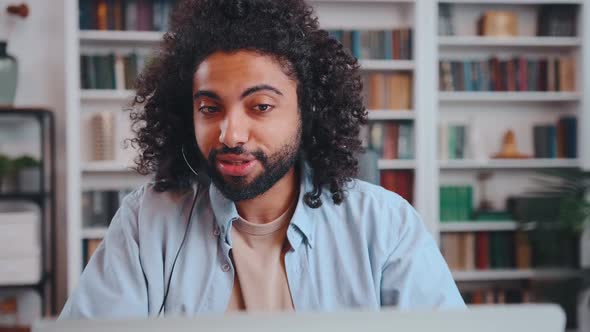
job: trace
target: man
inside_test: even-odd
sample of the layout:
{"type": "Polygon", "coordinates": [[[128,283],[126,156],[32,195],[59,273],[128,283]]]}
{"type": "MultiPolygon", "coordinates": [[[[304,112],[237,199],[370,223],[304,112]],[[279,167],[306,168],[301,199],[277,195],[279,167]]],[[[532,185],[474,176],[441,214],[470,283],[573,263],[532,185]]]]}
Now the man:
{"type": "Polygon", "coordinates": [[[188,314],[245,310],[251,311],[330,310],[353,308],[377,308],[391,304],[403,308],[440,307],[465,307],[437,246],[412,207],[398,195],[353,178],[358,168],[354,154],[361,150],[359,128],[366,120],[357,61],[324,31],[320,29],[310,7],[301,0],[184,0],[172,17],[171,31],[165,35],[160,53],[140,77],[132,117],[137,136],[133,141],[140,149],[137,170],[143,174],[155,174],[155,181],[128,195],[114,218],[105,239],[92,257],[60,318],[143,317],[164,314],[188,314]]]}

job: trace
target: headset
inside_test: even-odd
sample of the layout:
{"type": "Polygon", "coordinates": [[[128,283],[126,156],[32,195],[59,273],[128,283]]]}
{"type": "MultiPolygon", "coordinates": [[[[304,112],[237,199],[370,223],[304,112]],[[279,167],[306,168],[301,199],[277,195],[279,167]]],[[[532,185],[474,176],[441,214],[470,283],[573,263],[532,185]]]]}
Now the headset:
{"type": "Polygon", "coordinates": [[[186,240],[192,221],[192,215],[195,205],[197,199],[202,185],[202,182],[206,182],[203,175],[202,176],[191,167],[184,152],[184,145],[182,145],[181,150],[182,155],[186,164],[193,173],[197,176],[198,181],[197,186],[197,190],[192,202],[191,209],[189,213],[184,234],[180,245],[176,253],[169,276],[168,281],[162,302],[158,312],[158,317],[162,314],[166,303],[170,288],[173,273],[177,260],[186,240]]]}

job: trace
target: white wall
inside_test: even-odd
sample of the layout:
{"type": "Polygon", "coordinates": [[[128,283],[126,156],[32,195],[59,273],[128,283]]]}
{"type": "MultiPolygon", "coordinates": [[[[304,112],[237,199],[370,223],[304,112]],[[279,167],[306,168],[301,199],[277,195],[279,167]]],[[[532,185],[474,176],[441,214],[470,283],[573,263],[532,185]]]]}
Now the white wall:
{"type": "Polygon", "coordinates": [[[19,60],[19,76],[15,106],[31,106],[48,108],[55,111],[57,140],[57,190],[58,194],[57,205],[57,227],[56,231],[58,248],[57,271],[58,310],[62,307],[66,293],[66,256],[65,252],[66,234],[65,213],[66,209],[65,194],[66,179],[65,146],[65,86],[64,81],[66,65],[64,61],[65,45],[65,33],[64,0],[0,0],[0,39],[8,39],[8,52],[19,60]],[[23,2],[28,3],[30,10],[30,15],[25,20],[11,16],[6,13],[6,7],[10,4],[19,4],[23,2]]]}

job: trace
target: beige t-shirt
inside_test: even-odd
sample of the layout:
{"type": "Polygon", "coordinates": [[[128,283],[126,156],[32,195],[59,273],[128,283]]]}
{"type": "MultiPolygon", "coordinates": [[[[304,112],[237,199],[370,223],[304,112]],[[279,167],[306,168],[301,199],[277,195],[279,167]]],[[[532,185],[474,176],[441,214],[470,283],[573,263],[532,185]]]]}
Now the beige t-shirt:
{"type": "Polygon", "coordinates": [[[231,255],[236,271],[232,292],[228,306],[227,311],[293,311],[293,305],[285,268],[284,257],[289,248],[289,244],[286,237],[286,232],[295,208],[294,203],[285,213],[272,222],[265,224],[253,224],[241,218],[233,223],[231,234],[233,249],[232,247],[231,255]]]}

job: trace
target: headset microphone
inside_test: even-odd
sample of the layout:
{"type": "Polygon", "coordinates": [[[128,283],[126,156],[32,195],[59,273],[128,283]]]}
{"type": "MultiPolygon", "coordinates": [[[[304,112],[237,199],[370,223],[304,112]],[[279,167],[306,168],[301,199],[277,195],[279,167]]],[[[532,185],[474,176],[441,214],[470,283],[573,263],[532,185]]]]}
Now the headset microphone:
{"type": "Polygon", "coordinates": [[[192,215],[195,205],[198,196],[202,185],[208,184],[208,179],[205,175],[201,175],[195,171],[188,161],[184,151],[184,145],[182,145],[181,150],[182,155],[185,162],[189,169],[196,175],[197,179],[197,190],[192,203],[191,209],[189,213],[184,234],[180,245],[174,259],[169,276],[168,281],[162,302],[158,312],[159,317],[162,313],[166,303],[169,292],[173,273],[177,260],[186,240],[191,223],[192,219],[192,215]]]}

